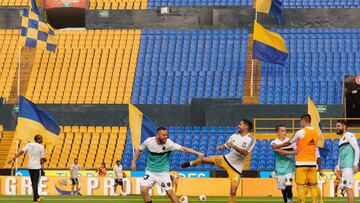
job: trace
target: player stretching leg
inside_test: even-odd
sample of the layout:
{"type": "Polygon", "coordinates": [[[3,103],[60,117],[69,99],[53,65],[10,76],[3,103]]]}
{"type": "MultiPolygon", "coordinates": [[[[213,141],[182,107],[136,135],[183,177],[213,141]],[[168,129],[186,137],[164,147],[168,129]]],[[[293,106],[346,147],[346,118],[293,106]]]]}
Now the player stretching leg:
{"type": "Polygon", "coordinates": [[[340,189],[344,189],[346,191],[348,203],[354,203],[354,194],[353,190],[354,176],[358,171],[359,155],[359,149],[357,141],[355,136],[352,132],[347,132],[347,128],[348,124],[345,120],[339,120],[336,124],[336,133],[341,136],[339,143],[339,156],[338,163],[336,167],[341,170],[341,174],[340,189]]]}
{"type": "Polygon", "coordinates": [[[246,119],[243,119],[238,126],[238,133],[232,135],[228,141],[222,146],[217,147],[218,150],[223,150],[226,148],[231,148],[231,152],[224,156],[212,156],[198,159],[191,162],[183,163],[180,167],[184,168],[197,165],[198,164],[215,164],[216,166],[224,168],[227,172],[231,181],[229,203],[233,203],[236,202],[236,192],[240,181],[241,175],[246,157],[251,151],[255,144],[255,138],[249,133],[252,129],[252,122],[246,119]]]}
{"type": "Polygon", "coordinates": [[[178,199],[172,189],[172,183],[169,172],[170,166],[170,153],[173,151],[179,151],[199,155],[197,156],[201,157],[205,156],[201,153],[196,151],[179,145],[174,142],[168,138],[168,131],[163,127],[159,127],[156,131],[156,137],[151,137],[145,140],[136,151],[132,163],[132,170],[135,171],[136,169],[136,162],[142,151],[146,149],[149,151],[148,155],[146,167],[146,172],[144,177],[141,182],[141,193],[145,202],[146,203],[152,203],[151,197],[149,194],[149,189],[157,182],[158,186],[165,190],[172,203],[178,203],[178,199]]]}
{"type": "MultiPolygon", "coordinates": [[[[297,153],[295,144],[290,145],[290,146],[275,150],[275,169],[277,180],[277,188],[282,191],[284,203],[292,203],[293,195],[292,189],[294,168],[294,155],[297,153]]],[[[278,139],[276,139],[270,144],[277,144],[279,145],[290,140],[286,136],[286,127],[283,125],[278,125],[275,129],[277,136],[278,134],[278,139]]]]}
{"type": "Polygon", "coordinates": [[[279,145],[275,144],[272,145],[273,149],[277,149],[289,146],[296,142],[298,152],[295,156],[296,163],[295,165],[296,169],[295,176],[296,174],[295,180],[297,184],[297,187],[299,203],[305,203],[305,188],[307,185],[310,189],[312,200],[313,203],[318,203],[319,199],[318,190],[317,163],[316,151],[319,138],[319,135],[316,129],[310,126],[311,121],[311,117],[308,113],[301,116],[301,125],[302,129],[296,132],[293,138],[290,139],[290,140],[279,145]]]}

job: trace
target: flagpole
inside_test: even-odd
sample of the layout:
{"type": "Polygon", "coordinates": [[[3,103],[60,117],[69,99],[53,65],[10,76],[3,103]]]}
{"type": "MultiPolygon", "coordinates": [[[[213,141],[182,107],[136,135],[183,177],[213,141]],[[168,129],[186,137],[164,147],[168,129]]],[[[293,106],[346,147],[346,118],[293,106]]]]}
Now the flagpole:
{"type": "Polygon", "coordinates": [[[20,47],[19,50],[19,55],[18,70],[18,76],[17,81],[18,79],[17,84],[18,87],[17,88],[17,94],[19,98],[20,94],[20,76],[21,62],[21,55],[22,47],[20,47]]]}
{"type": "MultiPolygon", "coordinates": [[[[254,86],[253,82],[254,84],[254,75],[253,77],[254,71],[254,60],[252,55],[251,70],[251,78],[250,85],[251,91],[250,96],[253,97],[254,86]]],[[[256,9],[255,10],[255,21],[257,21],[257,17],[258,15],[256,9]]]]}
{"type": "MultiPolygon", "coordinates": [[[[21,76],[20,78],[21,62],[21,57],[22,47],[20,47],[19,50],[19,57],[18,68],[17,89],[18,102],[19,104],[20,96],[20,82],[21,76]]],[[[18,150],[19,146],[19,142],[20,141],[16,140],[16,153],[17,155],[19,148],[18,150]]],[[[17,172],[18,168],[18,158],[16,158],[15,161],[15,169],[17,172]]]]}

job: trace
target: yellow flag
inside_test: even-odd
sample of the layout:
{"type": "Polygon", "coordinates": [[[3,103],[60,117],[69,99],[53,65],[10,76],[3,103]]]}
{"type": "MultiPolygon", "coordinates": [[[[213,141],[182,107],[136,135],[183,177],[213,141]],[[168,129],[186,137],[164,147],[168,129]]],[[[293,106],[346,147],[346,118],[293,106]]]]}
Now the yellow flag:
{"type": "Polygon", "coordinates": [[[310,114],[311,118],[311,126],[313,126],[317,131],[319,135],[319,138],[318,147],[323,148],[324,146],[324,140],[321,128],[320,127],[320,121],[321,119],[319,114],[315,105],[311,99],[312,98],[308,97],[308,114],[310,114]]]}

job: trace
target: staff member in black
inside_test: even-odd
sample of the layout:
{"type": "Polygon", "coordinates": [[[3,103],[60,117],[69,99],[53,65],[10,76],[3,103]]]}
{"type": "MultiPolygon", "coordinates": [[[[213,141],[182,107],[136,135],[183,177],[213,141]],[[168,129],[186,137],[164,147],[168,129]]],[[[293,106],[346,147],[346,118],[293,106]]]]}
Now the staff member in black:
{"type": "Polygon", "coordinates": [[[38,193],[38,186],[41,175],[42,165],[44,163],[47,161],[45,157],[43,142],[43,137],[40,135],[35,135],[34,139],[35,141],[36,142],[29,143],[21,150],[17,153],[13,159],[8,162],[10,164],[18,157],[27,152],[29,156],[28,165],[28,170],[29,172],[32,185],[33,193],[33,201],[36,202],[40,202],[40,197],[38,193]]]}

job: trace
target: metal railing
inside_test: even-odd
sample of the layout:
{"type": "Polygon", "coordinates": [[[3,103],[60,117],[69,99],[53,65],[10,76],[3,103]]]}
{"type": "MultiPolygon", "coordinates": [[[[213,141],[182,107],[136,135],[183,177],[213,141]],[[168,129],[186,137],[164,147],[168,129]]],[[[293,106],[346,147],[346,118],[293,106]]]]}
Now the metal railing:
{"type": "MultiPolygon", "coordinates": [[[[293,133],[298,130],[301,129],[300,124],[300,118],[254,118],[253,122],[254,124],[254,133],[275,133],[275,126],[281,124],[285,125],[287,128],[288,132],[292,132],[293,133]]],[[[341,119],[343,120],[347,120],[349,123],[348,130],[354,132],[360,132],[360,118],[321,118],[321,122],[320,123],[323,133],[335,133],[336,122],[341,119]]]]}

